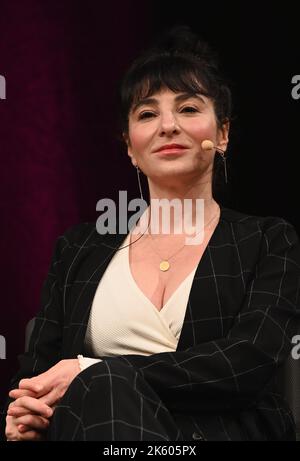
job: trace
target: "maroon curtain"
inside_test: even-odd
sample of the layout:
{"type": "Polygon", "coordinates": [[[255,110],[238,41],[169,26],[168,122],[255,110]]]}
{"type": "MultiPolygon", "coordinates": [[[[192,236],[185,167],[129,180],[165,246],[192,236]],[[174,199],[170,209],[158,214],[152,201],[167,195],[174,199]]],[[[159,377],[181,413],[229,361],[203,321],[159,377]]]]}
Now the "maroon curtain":
{"type": "Polygon", "coordinates": [[[118,81],[129,62],[143,43],[135,38],[146,34],[147,21],[136,20],[143,12],[139,2],[130,1],[105,4],[101,1],[6,0],[0,2],[0,74],[6,78],[6,99],[0,101],[1,209],[1,305],[0,334],[6,338],[6,360],[0,360],[1,387],[0,400],[4,397],[9,378],[16,370],[18,354],[24,349],[24,327],[38,309],[42,283],[46,275],[54,243],[57,237],[69,227],[79,222],[96,219],[96,203],[100,198],[109,197],[116,198],[118,189],[135,190],[135,175],[126,153],[118,138],[116,91],[118,81]]]}

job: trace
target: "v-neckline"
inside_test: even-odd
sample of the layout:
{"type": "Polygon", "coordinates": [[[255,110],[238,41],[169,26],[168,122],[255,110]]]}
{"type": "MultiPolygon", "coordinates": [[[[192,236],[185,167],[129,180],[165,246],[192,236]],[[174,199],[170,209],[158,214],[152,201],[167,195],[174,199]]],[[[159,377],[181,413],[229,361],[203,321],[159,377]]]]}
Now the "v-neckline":
{"type": "Polygon", "coordinates": [[[192,275],[193,273],[193,277],[194,277],[197,267],[192,270],[180,284],[159,311],[151,300],[150,300],[139,286],[133,276],[130,265],[129,258],[129,249],[127,250],[126,261],[126,268],[129,274],[130,279],[132,283],[132,285],[135,289],[150,306],[154,309],[157,314],[162,315],[167,311],[168,307],[171,302],[173,298],[187,281],[192,275]]]}
{"type": "Polygon", "coordinates": [[[220,214],[218,222],[205,248],[197,265],[186,277],[180,284],[172,294],[171,296],[159,311],[157,308],[141,289],[134,278],[131,270],[129,257],[130,231],[127,235],[126,240],[129,239],[127,248],[126,259],[126,269],[128,270],[129,276],[131,280],[133,285],[137,291],[143,298],[160,316],[167,310],[168,306],[175,295],[182,286],[189,278],[193,273],[193,279],[191,285],[191,290],[192,288],[194,279],[198,271],[202,261],[206,256],[208,249],[212,244],[215,239],[223,217],[224,207],[219,204],[220,210],[220,214]]]}

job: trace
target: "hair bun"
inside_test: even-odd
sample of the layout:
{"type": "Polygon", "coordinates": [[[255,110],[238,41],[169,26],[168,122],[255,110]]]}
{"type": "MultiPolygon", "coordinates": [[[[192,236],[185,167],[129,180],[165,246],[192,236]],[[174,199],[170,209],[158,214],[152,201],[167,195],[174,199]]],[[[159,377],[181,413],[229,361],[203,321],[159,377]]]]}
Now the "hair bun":
{"type": "Polygon", "coordinates": [[[208,44],[192,31],[190,27],[186,25],[177,25],[165,30],[155,43],[154,48],[162,53],[179,54],[190,54],[206,61],[212,67],[218,68],[217,57],[208,44]]]}

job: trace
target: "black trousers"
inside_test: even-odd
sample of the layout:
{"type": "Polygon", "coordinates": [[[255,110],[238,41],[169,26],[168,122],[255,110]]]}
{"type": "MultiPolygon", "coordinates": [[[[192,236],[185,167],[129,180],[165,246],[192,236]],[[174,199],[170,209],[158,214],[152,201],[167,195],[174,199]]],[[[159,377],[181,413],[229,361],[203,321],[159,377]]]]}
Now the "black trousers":
{"type": "Polygon", "coordinates": [[[170,413],[158,396],[151,387],[142,377],[139,372],[130,366],[115,359],[100,362],[87,368],[76,377],[70,385],[59,405],[55,409],[48,433],[48,440],[59,441],[81,440],[114,441],[174,441],[193,440],[202,436],[194,432],[191,422],[187,421],[187,428],[179,428],[174,417],[170,413]]]}
{"type": "Polygon", "coordinates": [[[188,441],[203,440],[238,441],[295,440],[294,424],[289,410],[281,406],[281,400],[276,401],[274,395],[268,395],[257,405],[248,409],[223,412],[210,411],[196,416],[171,413],[166,407],[154,390],[142,376],[139,371],[120,360],[113,358],[98,363],[89,367],[78,375],[73,381],[59,404],[55,409],[47,435],[49,441],[188,441]],[[273,411],[280,407],[281,411],[273,411]]]}

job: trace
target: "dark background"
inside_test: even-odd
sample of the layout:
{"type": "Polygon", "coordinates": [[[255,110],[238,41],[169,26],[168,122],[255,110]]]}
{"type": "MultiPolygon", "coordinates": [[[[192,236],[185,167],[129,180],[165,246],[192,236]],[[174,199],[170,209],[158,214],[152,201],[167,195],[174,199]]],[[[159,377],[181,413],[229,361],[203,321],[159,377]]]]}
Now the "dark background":
{"type": "Polygon", "coordinates": [[[1,214],[0,266],[1,294],[0,334],[6,337],[8,359],[0,361],[0,402],[5,398],[9,379],[16,370],[17,356],[24,348],[24,327],[38,309],[41,286],[46,275],[54,243],[57,237],[69,227],[81,221],[95,221],[99,214],[95,209],[98,200],[107,196],[117,200],[119,190],[128,190],[130,198],[138,196],[136,176],[118,133],[116,95],[117,84],[130,62],[164,27],[174,24],[188,24],[217,49],[233,91],[234,109],[229,156],[230,183],[222,200],[224,205],[251,214],[281,216],[291,222],[300,234],[300,216],[298,212],[298,149],[300,101],[291,98],[292,76],[300,73],[297,15],[293,4],[285,2],[280,6],[265,2],[142,1],[32,0],[0,0],[0,74],[6,77],[8,99],[0,101],[1,214]]]}

